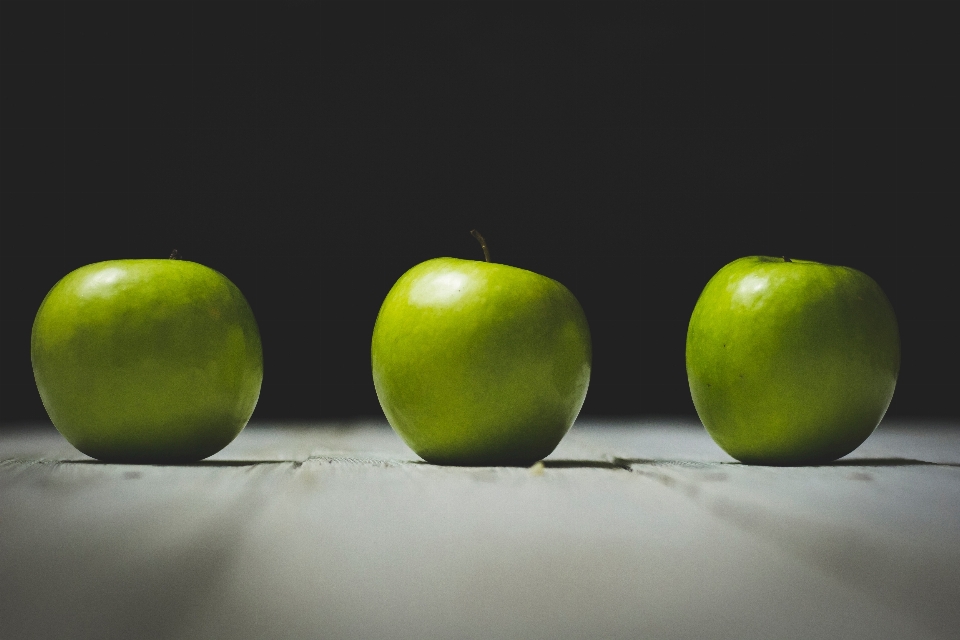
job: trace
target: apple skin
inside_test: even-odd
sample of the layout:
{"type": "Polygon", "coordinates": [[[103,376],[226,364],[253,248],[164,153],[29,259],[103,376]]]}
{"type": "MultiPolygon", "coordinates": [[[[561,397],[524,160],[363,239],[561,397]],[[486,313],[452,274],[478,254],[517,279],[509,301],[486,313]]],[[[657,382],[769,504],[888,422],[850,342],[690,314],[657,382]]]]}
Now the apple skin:
{"type": "Polygon", "coordinates": [[[592,350],[588,324],[580,304],[565,286],[547,277],[507,265],[439,257],[416,265],[401,277],[386,296],[376,320],[371,347],[373,379],[380,403],[390,424],[411,449],[428,462],[449,465],[529,465],[549,455],[572,426],[584,402],[590,378],[592,350]]]}
{"type": "Polygon", "coordinates": [[[896,316],[886,296],[874,280],[856,269],[800,260],[756,256],[738,259],[723,267],[707,284],[695,306],[689,325],[686,344],[686,365],[692,398],[700,419],[717,444],[733,457],[747,464],[804,465],[831,462],[853,451],[873,432],[888,408],[894,392],[900,365],[900,344],[896,316]]]}
{"type": "Polygon", "coordinates": [[[258,400],[263,374],[262,348],[256,321],[244,296],[225,276],[207,267],[187,260],[111,260],[81,267],[61,279],[46,296],[36,316],[32,330],[31,353],[36,383],[45,407],[54,425],[71,444],[87,455],[107,462],[152,463],[194,462],[214,454],[232,441],[247,423],[258,400]]]}

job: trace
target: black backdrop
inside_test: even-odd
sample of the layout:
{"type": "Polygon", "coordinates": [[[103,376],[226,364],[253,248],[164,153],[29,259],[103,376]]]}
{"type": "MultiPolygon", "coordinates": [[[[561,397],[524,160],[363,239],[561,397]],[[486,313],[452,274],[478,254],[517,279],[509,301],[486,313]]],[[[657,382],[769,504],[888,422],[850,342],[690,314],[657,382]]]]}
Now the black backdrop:
{"type": "Polygon", "coordinates": [[[225,273],[246,294],[259,321],[265,350],[265,379],[255,419],[327,419],[380,414],[369,372],[369,335],[380,303],[393,282],[410,266],[434,256],[482,257],[469,229],[482,230],[496,260],[540,272],[567,284],[585,308],[594,335],[594,372],[584,415],[693,414],[683,364],[686,322],[703,284],[722,264],[746,254],[786,255],[854,266],[872,275],[889,294],[901,324],[903,367],[890,415],[957,417],[956,235],[946,226],[960,211],[959,43],[957,3],[674,2],[662,3],[352,3],[3,2],[0,6],[0,261],[0,404],[4,424],[45,419],[29,365],[29,334],[33,316],[46,291],[67,272],[86,263],[121,257],[164,257],[173,250],[225,273]]]}

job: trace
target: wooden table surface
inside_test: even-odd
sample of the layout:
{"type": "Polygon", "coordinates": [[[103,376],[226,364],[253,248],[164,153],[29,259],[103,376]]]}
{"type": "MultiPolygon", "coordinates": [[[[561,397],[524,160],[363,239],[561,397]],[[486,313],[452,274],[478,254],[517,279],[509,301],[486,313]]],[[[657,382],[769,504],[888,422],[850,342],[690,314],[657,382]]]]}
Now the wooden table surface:
{"type": "Polygon", "coordinates": [[[185,466],[107,465],[74,451],[51,427],[0,433],[0,638],[158,638],[238,639],[253,638],[738,638],[960,638],[960,424],[886,423],[859,449],[839,463],[819,467],[779,468],[740,465],[719,450],[697,423],[663,420],[578,423],[542,468],[447,468],[424,464],[382,423],[250,426],[223,452],[204,462],[185,466]]]}

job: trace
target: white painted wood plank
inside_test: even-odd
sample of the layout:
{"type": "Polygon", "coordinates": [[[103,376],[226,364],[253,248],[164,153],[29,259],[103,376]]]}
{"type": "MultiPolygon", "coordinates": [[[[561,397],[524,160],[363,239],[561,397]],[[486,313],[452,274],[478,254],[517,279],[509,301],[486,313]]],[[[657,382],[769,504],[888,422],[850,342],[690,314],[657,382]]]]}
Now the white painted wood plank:
{"type": "Polygon", "coordinates": [[[960,480],[951,461],[960,449],[960,432],[945,430],[881,430],[853,456],[867,462],[805,469],[777,469],[736,465],[700,429],[655,422],[576,426],[540,472],[519,468],[445,468],[422,464],[389,429],[371,425],[318,429],[249,429],[210,462],[178,467],[107,465],[87,461],[52,433],[2,437],[0,446],[0,637],[155,638],[583,638],[771,638],[948,638],[956,627],[957,555],[960,480]],[[938,461],[944,465],[882,462],[895,458],[938,461]]]}

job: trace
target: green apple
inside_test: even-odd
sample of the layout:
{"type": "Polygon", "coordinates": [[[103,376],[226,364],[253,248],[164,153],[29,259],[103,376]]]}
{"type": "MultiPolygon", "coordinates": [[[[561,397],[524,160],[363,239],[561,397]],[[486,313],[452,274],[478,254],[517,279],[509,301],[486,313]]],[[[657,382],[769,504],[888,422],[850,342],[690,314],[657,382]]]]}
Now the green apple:
{"type": "Polygon", "coordinates": [[[68,274],[53,287],[40,306],[32,330],[31,351],[34,374],[44,406],[57,429],[80,451],[102,461],[160,463],[197,461],[215,453],[232,441],[249,420],[259,397],[263,369],[261,344],[257,325],[249,305],[235,285],[218,272],[197,263],[175,259],[111,260],[85,266],[68,274]]]}
{"type": "Polygon", "coordinates": [[[890,406],[901,362],[897,320],[886,296],[874,280],[856,269],[787,258],[745,257],[727,264],[708,282],[696,304],[689,325],[686,344],[686,364],[692,399],[702,422],[717,444],[734,458],[750,464],[795,465],[826,463],[850,453],[872,433],[890,406]]]}
{"type": "Polygon", "coordinates": [[[430,463],[458,465],[528,465],[550,454],[574,422],[586,397],[591,368],[591,343],[588,325],[580,304],[566,287],[550,278],[507,265],[450,258],[438,258],[418,264],[404,274],[390,290],[379,311],[372,338],[372,370],[377,395],[388,421],[412,450],[430,463]]]}

